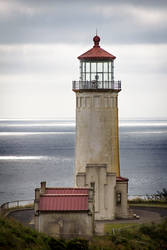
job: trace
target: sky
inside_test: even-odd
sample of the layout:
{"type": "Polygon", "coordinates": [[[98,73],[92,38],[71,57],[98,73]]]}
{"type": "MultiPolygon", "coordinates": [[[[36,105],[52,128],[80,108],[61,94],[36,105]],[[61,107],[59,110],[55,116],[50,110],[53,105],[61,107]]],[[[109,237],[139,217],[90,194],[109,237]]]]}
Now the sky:
{"type": "Polygon", "coordinates": [[[79,80],[79,62],[77,57],[88,50],[93,46],[93,38],[97,30],[98,34],[101,38],[101,47],[116,56],[115,65],[115,80],[122,80],[122,90],[119,94],[119,116],[121,119],[128,118],[134,119],[138,118],[151,119],[167,119],[167,0],[161,0],[87,0],[0,0],[0,119],[42,119],[71,118],[75,118],[75,94],[72,90],[72,80],[79,80]]]}

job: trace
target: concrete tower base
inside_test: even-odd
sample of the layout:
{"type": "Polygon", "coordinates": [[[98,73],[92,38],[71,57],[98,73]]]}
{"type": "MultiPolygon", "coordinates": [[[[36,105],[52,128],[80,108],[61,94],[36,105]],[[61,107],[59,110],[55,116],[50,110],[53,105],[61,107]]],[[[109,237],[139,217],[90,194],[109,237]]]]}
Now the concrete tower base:
{"type": "Polygon", "coordinates": [[[76,177],[76,183],[78,187],[90,187],[94,188],[95,196],[95,220],[112,220],[116,218],[129,218],[127,198],[128,179],[120,177],[117,178],[115,172],[107,172],[107,168],[106,164],[87,164],[85,172],[79,172],[76,177]]]}

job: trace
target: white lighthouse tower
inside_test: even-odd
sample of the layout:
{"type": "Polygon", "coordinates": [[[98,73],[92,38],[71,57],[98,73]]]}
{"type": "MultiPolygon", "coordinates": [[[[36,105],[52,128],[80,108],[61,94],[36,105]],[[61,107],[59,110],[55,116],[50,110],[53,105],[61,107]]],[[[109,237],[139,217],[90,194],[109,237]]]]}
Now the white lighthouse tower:
{"type": "Polygon", "coordinates": [[[76,94],[76,139],[75,162],[75,168],[76,186],[81,187],[93,187],[95,191],[95,220],[111,220],[117,217],[126,218],[128,217],[128,207],[127,203],[128,187],[128,179],[120,177],[119,146],[118,125],[118,94],[121,90],[121,81],[114,81],[114,64],[115,56],[99,47],[100,37],[96,35],[93,39],[95,46],[77,58],[80,60],[80,81],[73,81],[73,90],[76,94]]]}

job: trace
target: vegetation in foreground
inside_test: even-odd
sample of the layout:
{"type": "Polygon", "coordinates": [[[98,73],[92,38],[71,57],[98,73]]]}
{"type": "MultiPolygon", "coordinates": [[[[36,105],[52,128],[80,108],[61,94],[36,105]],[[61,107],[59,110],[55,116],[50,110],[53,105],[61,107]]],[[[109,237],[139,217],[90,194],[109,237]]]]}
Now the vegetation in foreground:
{"type": "Polygon", "coordinates": [[[101,249],[110,250],[122,250],[126,249],[131,250],[162,250],[167,249],[167,220],[160,224],[153,224],[155,223],[144,225],[144,224],[138,227],[132,227],[128,229],[123,229],[109,236],[105,237],[98,237],[91,245],[91,250],[103,250],[101,249]]]}
{"type": "Polygon", "coordinates": [[[13,219],[6,218],[1,216],[0,219],[0,250],[14,250],[12,249],[21,250],[74,250],[79,250],[77,249],[84,250],[88,250],[88,241],[83,239],[66,240],[66,241],[62,239],[56,239],[52,237],[47,236],[46,234],[40,233],[28,227],[26,227],[21,224],[13,219]]]}
{"type": "Polygon", "coordinates": [[[127,229],[132,228],[130,229],[135,228],[135,230],[138,226],[139,228],[141,224],[137,223],[106,223],[104,227],[104,230],[106,235],[109,234],[114,234],[114,233],[123,229],[127,229]]]}
{"type": "Polygon", "coordinates": [[[14,250],[12,249],[21,250],[31,250],[29,249],[35,250],[39,249],[40,250],[97,250],[110,250],[129,249],[144,250],[148,249],[153,250],[163,249],[167,249],[167,218],[163,223],[159,224],[152,224],[142,225],[138,227],[130,227],[126,229],[117,230],[113,233],[106,236],[102,236],[94,237],[89,241],[82,239],[65,240],[61,239],[58,240],[41,233],[36,232],[36,231],[29,228],[25,227],[19,223],[13,220],[0,217],[0,250],[14,250]]]}

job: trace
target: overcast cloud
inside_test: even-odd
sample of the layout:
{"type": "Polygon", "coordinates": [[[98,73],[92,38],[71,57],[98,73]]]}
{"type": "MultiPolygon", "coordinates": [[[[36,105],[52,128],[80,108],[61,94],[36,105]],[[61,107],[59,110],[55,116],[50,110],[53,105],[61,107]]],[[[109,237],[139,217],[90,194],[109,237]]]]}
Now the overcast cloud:
{"type": "Polygon", "coordinates": [[[79,80],[79,67],[77,57],[88,49],[92,47],[92,40],[97,27],[98,33],[101,37],[101,46],[105,49],[112,53],[117,57],[115,67],[115,80],[122,79],[122,91],[119,99],[120,103],[119,108],[121,117],[167,117],[166,105],[167,81],[167,0],[102,0],[60,0],[0,0],[0,118],[27,118],[31,117],[35,118],[44,117],[74,117],[75,96],[71,89],[71,80],[79,80]]]}
{"type": "Polygon", "coordinates": [[[0,43],[49,43],[68,42],[75,43],[88,42],[89,32],[93,33],[97,27],[105,36],[105,40],[110,43],[166,43],[167,37],[167,1],[157,0],[159,1],[150,0],[136,1],[138,0],[109,1],[105,0],[101,1],[94,0],[90,1],[72,0],[66,1],[40,0],[36,1],[32,0],[1,0],[0,11],[0,28],[2,32],[0,39],[0,43]]]}

